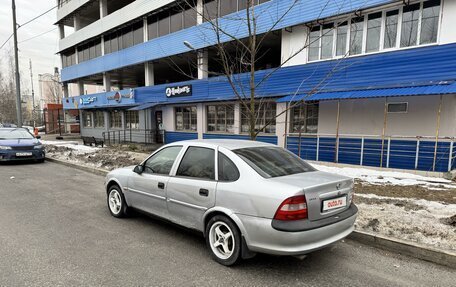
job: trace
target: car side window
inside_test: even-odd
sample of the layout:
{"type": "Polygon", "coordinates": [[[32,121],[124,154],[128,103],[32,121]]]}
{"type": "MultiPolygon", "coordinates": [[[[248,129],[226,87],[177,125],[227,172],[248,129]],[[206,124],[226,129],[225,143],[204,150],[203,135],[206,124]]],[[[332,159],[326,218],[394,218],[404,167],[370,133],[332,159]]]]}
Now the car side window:
{"type": "Polygon", "coordinates": [[[239,171],[235,164],[225,155],[219,151],[218,156],[218,177],[219,181],[223,181],[230,182],[238,180],[240,176],[239,171]]]}
{"type": "Polygon", "coordinates": [[[176,174],[178,176],[183,176],[204,179],[208,179],[215,180],[215,152],[213,149],[200,147],[189,147],[186,152],[181,162],[176,174]]]}
{"type": "Polygon", "coordinates": [[[169,175],[174,162],[182,148],[182,146],[172,146],[163,149],[151,157],[145,162],[144,167],[144,173],[157,174],[165,175],[169,175]]]}

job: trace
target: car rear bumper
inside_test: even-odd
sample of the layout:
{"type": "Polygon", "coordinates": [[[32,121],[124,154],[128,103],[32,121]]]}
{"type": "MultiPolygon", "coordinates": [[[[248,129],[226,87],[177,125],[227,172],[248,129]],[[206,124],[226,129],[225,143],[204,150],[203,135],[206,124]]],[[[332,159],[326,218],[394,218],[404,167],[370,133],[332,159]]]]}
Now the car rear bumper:
{"type": "Polygon", "coordinates": [[[245,232],[244,236],[246,240],[247,245],[251,251],[279,255],[302,255],[323,248],[344,238],[350,234],[354,229],[354,224],[358,213],[355,214],[343,220],[321,227],[309,230],[296,232],[284,231],[280,231],[273,228],[271,219],[236,214],[243,224],[245,232]]]}
{"type": "Polygon", "coordinates": [[[45,158],[45,154],[44,150],[38,149],[34,149],[36,150],[4,150],[0,151],[0,162],[13,161],[17,161],[36,160],[41,160],[45,158]],[[31,153],[31,155],[29,156],[18,156],[17,153],[31,153]]]}

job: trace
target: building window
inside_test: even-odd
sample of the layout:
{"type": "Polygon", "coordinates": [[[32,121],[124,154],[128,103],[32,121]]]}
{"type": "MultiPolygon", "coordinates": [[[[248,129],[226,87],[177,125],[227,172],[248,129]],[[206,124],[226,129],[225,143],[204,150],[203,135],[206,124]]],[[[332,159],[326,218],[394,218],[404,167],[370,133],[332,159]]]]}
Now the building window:
{"type": "Polygon", "coordinates": [[[197,129],[197,108],[194,106],[188,106],[186,107],[176,107],[175,110],[175,115],[176,131],[196,131],[197,129]]]}
{"type": "Polygon", "coordinates": [[[364,17],[356,17],[358,18],[354,18],[351,20],[350,33],[350,55],[355,55],[360,54],[362,53],[363,37],[364,17]]]}
{"type": "Polygon", "coordinates": [[[330,24],[323,25],[322,29],[321,44],[321,59],[328,59],[333,57],[333,49],[334,27],[332,23],[330,24]]]}
{"type": "Polygon", "coordinates": [[[92,128],[93,126],[92,118],[92,114],[91,112],[83,111],[82,112],[83,127],[88,128],[92,128]]]}
{"type": "Polygon", "coordinates": [[[100,128],[104,127],[104,112],[102,111],[95,111],[93,114],[94,123],[94,127],[96,128],[100,128]]]}
{"type": "Polygon", "coordinates": [[[349,49],[349,55],[357,55],[365,53],[377,52],[383,49],[387,49],[436,43],[438,34],[440,14],[440,0],[431,0],[408,5],[392,10],[374,12],[362,17],[354,17],[349,20],[350,26],[350,31],[348,31],[348,25],[346,21],[339,24],[330,23],[312,27],[309,32],[308,37],[308,62],[313,61],[345,56],[349,49]]]}
{"type": "MultiPolygon", "coordinates": [[[[259,103],[255,104],[255,118],[256,120],[255,131],[260,131],[266,133],[275,133],[276,125],[276,104],[272,102],[267,102],[263,103],[259,103]],[[265,127],[266,123],[269,125],[265,127]]],[[[241,112],[241,132],[247,133],[250,131],[249,118],[249,113],[250,113],[244,105],[242,105],[241,112]]]]}
{"type": "Polygon", "coordinates": [[[291,109],[290,124],[290,133],[317,133],[318,129],[318,122],[319,106],[318,102],[313,104],[302,104],[291,109]]]}
{"type": "Polygon", "coordinates": [[[379,13],[375,13],[368,15],[367,26],[366,52],[372,52],[379,51],[380,47],[380,37],[382,22],[382,12],[377,12],[379,13]]]}
{"type": "Polygon", "coordinates": [[[79,63],[93,59],[97,57],[101,56],[101,38],[89,42],[84,44],[77,47],[78,55],[78,63],[79,63]]]}
{"type": "Polygon", "coordinates": [[[207,107],[207,132],[219,132],[234,133],[234,105],[211,105],[207,107]]]}
{"type": "Polygon", "coordinates": [[[394,10],[386,12],[386,15],[384,27],[385,32],[384,39],[384,47],[385,49],[392,48],[396,47],[396,42],[398,30],[398,20],[399,10],[394,10]]]}
{"type": "Polygon", "coordinates": [[[337,28],[337,33],[336,52],[336,56],[343,56],[346,54],[347,50],[347,41],[348,27],[347,22],[342,22],[337,28]]]}
{"type": "Polygon", "coordinates": [[[122,128],[122,113],[118,111],[111,111],[110,114],[110,127],[113,128],[122,128]]]}
{"type": "Polygon", "coordinates": [[[420,44],[425,44],[434,43],[437,41],[438,27],[439,18],[440,10],[440,0],[434,0],[428,1],[423,3],[423,7],[421,25],[420,44]]]}
{"type": "Polygon", "coordinates": [[[126,129],[139,129],[139,112],[137,111],[128,111],[125,113],[126,123],[126,129]]]}
{"type": "Polygon", "coordinates": [[[320,43],[320,26],[318,26],[312,28],[309,35],[309,44],[308,42],[309,47],[308,60],[310,61],[314,61],[319,59],[320,43]]]}
{"type": "Polygon", "coordinates": [[[407,47],[417,45],[418,26],[420,10],[420,3],[415,3],[417,4],[410,5],[403,7],[402,21],[401,38],[401,47],[407,47]]]}
{"type": "Polygon", "coordinates": [[[388,113],[407,113],[408,109],[408,103],[406,102],[402,103],[388,103],[387,105],[387,109],[388,113]]]}

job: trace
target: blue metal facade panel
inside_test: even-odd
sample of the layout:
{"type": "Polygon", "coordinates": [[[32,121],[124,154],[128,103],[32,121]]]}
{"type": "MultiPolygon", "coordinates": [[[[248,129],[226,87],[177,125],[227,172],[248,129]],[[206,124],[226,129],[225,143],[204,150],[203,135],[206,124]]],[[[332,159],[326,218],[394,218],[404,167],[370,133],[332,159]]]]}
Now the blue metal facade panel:
{"type": "Polygon", "coordinates": [[[357,138],[340,138],[339,141],[339,149],[338,162],[342,163],[358,165],[360,164],[361,156],[361,139],[357,138]]]}
{"type": "Polygon", "coordinates": [[[415,169],[416,150],[417,146],[417,141],[403,140],[391,140],[390,145],[389,168],[408,169],[415,169]]]}
{"type": "Polygon", "coordinates": [[[288,137],[287,140],[287,149],[304,159],[309,160],[316,160],[317,148],[317,139],[315,138],[302,138],[299,141],[299,137],[288,137]],[[301,150],[299,152],[299,146],[301,146],[301,150]]]}
{"type": "MultiPolygon", "coordinates": [[[[456,44],[449,44],[440,46],[425,47],[345,59],[342,64],[348,67],[344,70],[340,68],[325,84],[325,90],[341,91],[356,91],[365,96],[381,96],[408,95],[448,93],[456,92],[456,83],[436,85],[442,81],[456,80],[456,57],[451,57],[447,55],[456,55],[456,44]],[[370,94],[373,87],[387,87],[391,89],[376,89],[374,94],[370,94]],[[359,91],[361,86],[370,90],[359,91]],[[425,82],[429,86],[422,86],[425,82]]],[[[235,99],[234,93],[225,77],[215,77],[213,78],[153,86],[135,88],[136,103],[159,102],[164,104],[175,103],[196,102],[230,100],[235,99]],[[193,90],[192,95],[186,97],[166,98],[165,89],[171,85],[185,85],[191,83],[193,90]]],[[[328,61],[324,62],[282,68],[273,73],[270,78],[258,87],[256,97],[274,97],[304,93],[318,85],[331,69],[339,61],[328,61]],[[305,79],[305,84],[300,83],[305,79]]],[[[266,76],[271,70],[265,70],[256,72],[256,79],[259,80],[266,76]]],[[[247,82],[249,76],[245,74],[235,75],[237,81],[247,82]]]]}
{"type": "MultiPolygon", "coordinates": [[[[383,152],[383,159],[381,162],[382,154],[382,139],[364,139],[364,144],[362,156],[362,165],[367,166],[415,170],[417,140],[390,140],[389,155],[388,157],[388,140],[384,139],[383,152]]],[[[361,138],[339,138],[338,163],[360,165],[361,161],[361,150],[362,142],[361,138]]],[[[300,141],[298,136],[289,136],[287,139],[287,149],[307,160],[316,160],[317,148],[317,137],[302,137],[300,141]],[[299,144],[301,144],[301,151],[299,152],[299,144]]],[[[419,148],[418,161],[417,170],[432,171],[434,157],[435,141],[420,141],[419,148]]],[[[318,148],[318,160],[328,162],[336,162],[336,138],[320,137],[318,148]]],[[[442,172],[447,172],[449,166],[450,146],[451,142],[438,142],[435,171],[442,172]]],[[[456,159],[451,163],[451,169],[456,169],[456,159]]],[[[452,156],[456,158],[456,152],[453,148],[452,156]]]]}
{"type": "Polygon", "coordinates": [[[432,85],[411,87],[383,88],[385,89],[370,89],[350,91],[326,92],[317,93],[309,96],[304,94],[287,96],[280,99],[276,102],[281,102],[300,101],[304,99],[307,101],[319,101],[324,100],[347,99],[367,98],[386,97],[411,96],[424,95],[449,94],[456,93],[456,83],[453,82],[449,83],[444,83],[436,85],[432,85]]]}
{"type": "MultiPolygon", "coordinates": [[[[135,46],[82,63],[62,69],[62,81],[67,81],[131,65],[184,53],[190,50],[182,43],[187,40],[197,49],[208,47],[217,43],[215,33],[208,22],[200,25],[188,28],[135,46]]],[[[327,2],[307,0],[297,1],[293,7],[292,3],[296,0],[272,0],[256,7],[255,12],[257,19],[257,33],[262,34],[272,29],[277,30],[288,27],[358,10],[394,2],[393,0],[336,0],[327,2]],[[272,24],[279,22],[273,28],[272,24]],[[287,16],[280,19],[283,15],[287,16]]],[[[219,25],[229,34],[241,39],[249,35],[245,22],[245,11],[241,11],[220,19],[219,25]]],[[[221,34],[222,42],[231,40],[227,35],[221,34]]]]}
{"type": "Polygon", "coordinates": [[[198,134],[193,132],[170,132],[166,131],[165,134],[165,144],[167,144],[179,141],[187,140],[191,140],[198,139],[198,134]]]}
{"type": "MultiPolygon", "coordinates": [[[[206,133],[202,135],[204,139],[231,139],[244,140],[248,140],[251,138],[247,135],[243,135],[225,134],[210,134],[206,133]]],[[[258,141],[272,144],[277,145],[277,136],[258,136],[256,140],[258,141]]]]}

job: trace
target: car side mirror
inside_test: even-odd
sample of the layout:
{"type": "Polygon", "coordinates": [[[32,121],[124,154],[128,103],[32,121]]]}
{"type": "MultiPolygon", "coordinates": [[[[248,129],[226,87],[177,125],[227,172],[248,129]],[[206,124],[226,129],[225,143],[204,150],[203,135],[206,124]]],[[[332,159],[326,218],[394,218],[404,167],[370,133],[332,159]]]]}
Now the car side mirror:
{"type": "Polygon", "coordinates": [[[38,135],[34,137],[37,139],[41,139],[41,137],[42,136],[38,135]]]}
{"type": "Polygon", "coordinates": [[[142,165],[139,165],[135,166],[135,167],[133,171],[138,174],[142,174],[144,170],[144,167],[142,165]]]}

